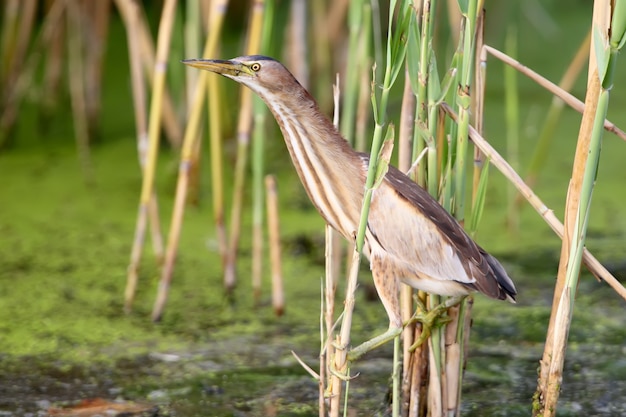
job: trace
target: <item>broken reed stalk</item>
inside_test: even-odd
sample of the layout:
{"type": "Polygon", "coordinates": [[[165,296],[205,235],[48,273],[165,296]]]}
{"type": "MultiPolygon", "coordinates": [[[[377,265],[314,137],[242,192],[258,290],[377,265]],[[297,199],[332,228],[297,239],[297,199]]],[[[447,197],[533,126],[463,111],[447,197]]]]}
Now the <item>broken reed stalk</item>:
{"type": "Polygon", "coordinates": [[[595,0],[592,21],[593,42],[591,46],[585,107],[579,133],[572,174],[567,195],[564,225],[564,235],[551,315],[541,365],[537,389],[533,398],[533,416],[551,417],[555,415],[563,377],[563,367],[579,278],[593,191],[597,175],[603,132],[603,126],[608,108],[609,94],[613,84],[613,76],[619,51],[626,41],[626,1],[595,0]]]}
{"type": "Polygon", "coordinates": [[[76,140],[79,158],[85,181],[93,184],[94,178],[91,164],[90,147],[90,142],[88,126],[86,102],[85,71],[85,58],[84,54],[82,18],[80,8],[80,3],[71,2],[67,2],[66,11],[67,33],[68,63],[69,85],[75,138],[76,140]]]}
{"type": "MultiPolygon", "coordinates": [[[[474,144],[486,155],[492,165],[498,169],[504,176],[508,180],[515,186],[520,193],[551,228],[559,238],[563,238],[564,230],[564,226],[554,214],[553,210],[549,209],[524,181],[521,177],[491,145],[471,125],[469,129],[470,138],[474,144]]],[[[597,279],[605,281],[611,288],[617,292],[619,296],[626,300],[626,288],[585,248],[583,251],[583,261],[589,270],[597,279]]],[[[442,109],[454,122],[458,119],[458,114],[445,102],[440,104],[442,109]]]]}
{"type": "MultiPolygon", "coordinates": [[[[131,260],[137,255],[132,253],[138,249],[134,245],[142,246],[145,239],[145,233],[148,215],[154,193],[154,182],[159,146],[160,126],[163,92],[165,88],[167,61],[169,54],[171,37],[173,26],[176,0],[167,0],[163,6],[162,14],[159,26],[158,45],[154,69],[154,81],[152,85],[153,92],[150,107],[148,130],[149,141],[146,162],[143,172],[143,178],[136,225],[131,253],[131,260]]],[[[132,307],[138,279],[136,272],[129,269],[125,293],[125,309],[128,313],[132,307]]]]}
{"type": "MultiPolygon", "coordinates": [[[[133,1],[115,0],[123,20],[127,35],[133,103],[137,140],[138,160],[143,174],[146,164],[148,145],[148,126],[146,84],[142,70],[141,53],[138,32],[138,23],[141,17],[141,11],[138,3],[133,1]]],[[[148,209],[149,222],[154,255],[158,263],[162,263],[164,246],[160,223],[156,193],[153,190],[148,209]]],[[[135,284],[138,280],[138,274],[143,248],[143,241],[134,241],[131,253],[130,263],[127,272],[135,284]]],[[[134,294],[134,289],[130,292],[134,294]]]]}
{"type": "Polygon", "coordinates": [[[274,311],[277,316],[283,316],[285,305],[285,300],[283,288],[283,280],[281,264],[280,224],[279,218],[278,193],[275,176],[267,175],[265,179],[267,210],[268,231],[270,256],[272,295],[272,304],[274,311]]]}
{"type": "MultiPolygon", "coordinates": [[[[190,161],[195,143],[199,136],[199,130],[202,112],[207,92],[207,78],[208,73],[203,71],[199,76],[193,104],[190,110],[185,132],[181,154],[174,206],[163,267],[156,297],[152,313],[152,320],[157,322],[161,319],[167,298],[177,252],[186,199],[190,161]]],[[[219,0],[214,2],[209,25],[211,29],[208,35],[203,52],[203,56],[215,56],[227,6],[228,0],[219,0]]]]}

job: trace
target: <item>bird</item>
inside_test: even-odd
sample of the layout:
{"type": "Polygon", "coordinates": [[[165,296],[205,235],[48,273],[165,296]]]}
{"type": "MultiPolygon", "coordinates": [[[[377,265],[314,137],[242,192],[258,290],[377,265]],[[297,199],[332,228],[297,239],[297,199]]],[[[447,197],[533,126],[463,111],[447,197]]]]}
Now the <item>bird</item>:
{"type": "MultiPolygon", "coordinates": [[[[399,303],[399,283],[403,282],[416,289],[435,294],[461,298],[477,291],[491,298],[514,302],[517,292],[514,284],[499,261],[476,243],[456,220],[424,189],[390,164],[382,181],[372,192],[363,252],[369,261],[375,287],[389,319],[389,327],[385,333],[361,345],[361,351],[355,357],[399,335],[403,326],[399,303]]],[[[205,59],[187,59],[182,61],[185,65],[219,74],[248,87],[266,103],[280,128],[293,164],[310,200],[327,223],[347,239],[353,242],[359,223],[370,156],[353,149],[319,107],[315,100],[282,63],[268,56],[252,55],[227,60],[205,59]]]]}

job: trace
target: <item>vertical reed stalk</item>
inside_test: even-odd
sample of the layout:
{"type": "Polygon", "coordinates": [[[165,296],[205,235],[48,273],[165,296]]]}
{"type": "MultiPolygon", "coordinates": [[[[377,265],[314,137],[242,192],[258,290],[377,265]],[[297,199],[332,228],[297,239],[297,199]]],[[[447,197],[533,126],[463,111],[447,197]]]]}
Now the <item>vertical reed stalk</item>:
{"type": "MultiPolygon", "coordinates": [[[[176,2],[175,0],[167,0],[164,4],[159,29],[159,35],[154,72],[153,92],[151,102],[148,129],[149,143],[143,179],[133,246],[133,251],[137,250],[134,245],[143,245],[148,214],[150,208],[154,187],[154,180],[159,147],[160,125],[163,93],[165,86],[166,65],[169,52],[176,2]]],[[[132,305],[138,277],[129,270],[125,295],[125,308],[128,312],[132,305]]],[[[135,255],[131,254],[131,259],[135,255]]]]}
{"type": "MultiPolygon", "coordinates": [[[[182,138],[182,129],[177,117],[167,85],[163,86],[162,111],[162,125],[165,135],[173,149],[180,149],[182,138]]],[[[140,12],[140,18],[138,22],[138,31],[141,47],[141,58],[143,65],[145,74],[150,85],[154,85],[155,70],[155,47],[145,14],[140,12]]],[[[137,0],[123,0],[127,2],[135,1],[137,0]]]]}
{"type": "MultiPolygon", "coordinates": [[[[164,264],[152,314],[153,322],[161,319],[168,294],[169,287],[171,282],[174,264],[177,252],[185,205],[188,182],[188,173],[194,145],[199,135],[199,129],[204,102],[207,91],[207,72],[201,72],[198,79],[198,87],[196,91],[193,105],[190,111],[185,133],[181,155],[174,207],[166,251],[164,264]]],[[[211,14],[210,31],[204,47],[203,56],[213,56],[217,48],[219,36],[220,35],[228,0],[216,0],[211,14]]]]}
{"type": "MultiPolygon", "coordinates": [[[[350,341],[350,332],[359,264],[364,244],[368,213],[372,194],[386,172],[390,157],[394,134],[392,125],[388,125],[387,118],[387,110],[390,91],[399,73],[404,67],[404,60],[406,52],[406,37],[410,20],[409,3],[403,0],[398,7],[398,20],[394,30],[393,24],[397,1],[391,0],[389,7],[389,35],[387,39],[387,46],[384,77],[379,95],[373,81],[372,86],[372,101],[375,124],[374,133],[370,153],[370,161],[365,186],[365,190],[359,226],[356,234],[355,245],[349,274],[338,346],[341,346],[335,352],[334,368],[341,373],[348,375],[347,351],[350,341]],[[387,145],[383,146],[383,131],[386,127],[387,131],[385,141],[387,145]]],[[[332,380],[331,415],[339,415],[339,399],[341,391],[341,380],[335,375],[332,380]]],[[[394,392],[400,390],[397,377],[394,381],[394,392]]]]}
{"type": "MultiPolygon", "coordinates": [[[[148,122],[145,83],[141,65],[141,55],[138,32],[138,22],[141,18],[139,4],[135,1],[114,0],[120,12],[126,29],[131,77],[133,103],[137,141],[138,156],[140,167],[143,173],[146,163],[148,146],[148,122]]],[[[163,255],[163,240],[161,232],[156,193],[153,190],[149,205],[148,212],[153,248],[157,261],[161,264],[163,255]]],[[[139,267],[143,245],[143,241],[134,241],[131,253],[130,263],[127,272],[133,285],[137,284],[139,267]]],[[[135,294],[135,287],[129,289],[129,293],[135,294]]]]}
{"type": "Polygon", "coordinates": [[[457,102],[459,118],[456,140],[455,181],[454,215],[461,224],[463,224],[464,218],[465,196],[465,185],[468,143],[469,112],[471,103],[470,86],[473,72],[475,45],[475,30],[478,13],[482,8],[482,0],[470,0],[467,2],[460,2],[463,25],[462,42],[462,52],[459,75],[460,81],[457,93],[457,102]]]}
{"type": "MultiPolygon", "coordinates": [[[[405,173],[409,170],[411,163],[412,138],[414,129],[416,104],[416,97],[412,91],[408,64],[405,70],[405,80],[402,99],[401,115],[400,116],[398,144],[398,169],[405,173]]],[[[409,349],[413,343],[413,335],[416,326],[413,322],[404,327],[402,335],[403,343],[403,364],[402,369],[403,381],[402,390],[403,406],[402,415],[407,415],[411,396],[410,370],[412,355],[409,349]]],[[[413,314],[413,288],[403,283],[402,282],[400,292],[400,302],[401,314],[403,323],[408,323],[413,314]]],[[[411,45],[409,41],[409,46],[407,52],[407,61],[411,53],[411,45]]]]}
{"type": "MultiPolygon", "coordinates": [[[[326,387],[332,387],[332,375],[331,371],[333,364],[332,362],[335,354],[335,348],[332,342],[335,337],[334,330],[335,316],[335,304],[336,288],[340,273],[340,269],[338,265],[340,257],[335,254],[341,253],[341,245],[342,241],[337,238],[343,238],[328,224],[326,224],[325,231],[325,279],[323,289],[322,305],[324,306],[323,319],[325,332],[321,332],[320,373],[320,405],[320,416],[325,415],[325,401],[326,387]]],[[[333,86],[333,100],[334,104],[333,119],[334,126],[338,129],[340,116],[340,86],[339,75],[337,75],[336,82],[333,86]]]]}
{"type": "Polygon", "coordinates": [[[280,228],[278,202],[278,193],[275,176],[267,175],[265,178],[267,209],[269,242],[272,283],[272,304],[274,311],[277,316],[281,316],[284,312],[285,302],[284,297],[281,261],[280,228]]]}
{"type": "Polygon", "coordinates": [[[584,247],[592,194],[598,169],[603,130],[618,52],[626,41],[626,1],[595,0],[594,5],[592,29],[593,42],[591,46],[587,92],[574,162],[573,170],[567,197],[564,223],[565,227],[552,312],[541,365],[539,383],[534,398],[533,415],[549,417],[555,415],[563,375],[562,375],[569,330],[574,309],[574,304],[584,247]]]}

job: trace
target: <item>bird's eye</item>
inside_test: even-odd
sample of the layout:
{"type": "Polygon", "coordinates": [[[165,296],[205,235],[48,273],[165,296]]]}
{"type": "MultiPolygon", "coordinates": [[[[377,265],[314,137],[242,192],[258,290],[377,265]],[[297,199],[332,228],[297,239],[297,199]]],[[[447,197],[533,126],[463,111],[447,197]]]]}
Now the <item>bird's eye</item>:
{"type": "Polygon", "coordinates": [[[252,65],[251,63],[250,69],[251,67],[252,71],[257,72],[260,70],[261,66],[259,63],[253,63],[252,65]]]}

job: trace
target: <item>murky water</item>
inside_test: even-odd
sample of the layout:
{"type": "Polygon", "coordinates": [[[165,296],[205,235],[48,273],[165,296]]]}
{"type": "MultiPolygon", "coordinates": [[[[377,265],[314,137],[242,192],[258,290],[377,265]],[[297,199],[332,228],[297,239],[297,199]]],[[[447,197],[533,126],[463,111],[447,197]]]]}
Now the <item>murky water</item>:
{"type": "MultiPolygon", "coordinates": [[[[288,338],[269,343],[261,337],[252,336],[217,341],[204,348],[196,346],[187,351],[154,353],[129,359],[122,359],[110,364],[97,364],[87,367],[71,366],[47,357],[15,359],[3,358],[0,362],[0,417],[45,415],[49,406],[66,404],[79,399],[97,397],[143,401],[158,405],[161,415],[190,416],[317,416],[318,385],[297,363],[289,352],[294,347],[288,338]]],[[[464,382],[462,414],[470,417],[529,416],[532,393],[536,386],[538,359],[541,354],[541,345],[530,343],[512,344],[502,341],[484,344],[480,342],[471,350],[464,382]]],[[[571,343],[567,357],[563,390],[559,407],[559,416],[625,416],[626,411],[626,347],[622,345],[597,343],[571,343]]],[[[353,373],[361,373],[351,384],[350,407],[354,415],[381,416],[389,414],[387,404],[391,357],[390,347],[386,346],[373,352],[354,367],[353,373]]],[[[317,368],[315,351],[297,352],[312,367],[317,368]]],[[[491,341],[488,329],[484,337],[491,341]]]]}

